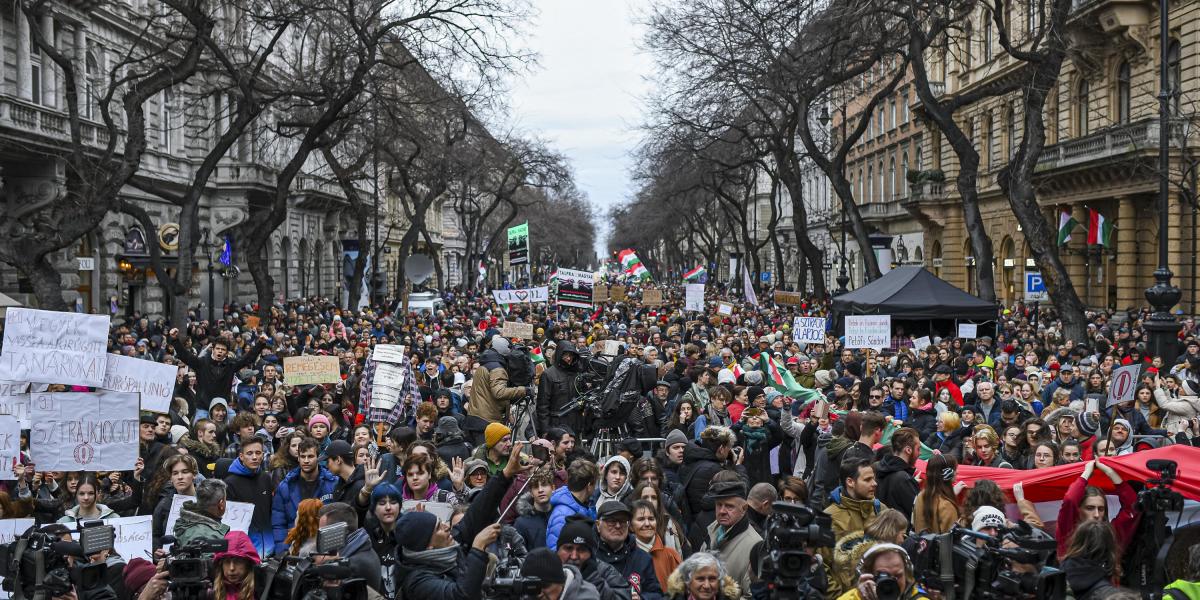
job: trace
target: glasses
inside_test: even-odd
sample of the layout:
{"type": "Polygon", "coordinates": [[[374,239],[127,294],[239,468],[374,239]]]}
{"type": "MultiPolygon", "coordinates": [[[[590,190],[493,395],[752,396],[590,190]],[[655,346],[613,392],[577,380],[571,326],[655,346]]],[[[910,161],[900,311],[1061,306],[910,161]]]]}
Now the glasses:
{"type": "Polygon", "coordinates": [[[882,395],[876,394],[870,394],[869,398],[872,399],[882,399],[882,395]]]}

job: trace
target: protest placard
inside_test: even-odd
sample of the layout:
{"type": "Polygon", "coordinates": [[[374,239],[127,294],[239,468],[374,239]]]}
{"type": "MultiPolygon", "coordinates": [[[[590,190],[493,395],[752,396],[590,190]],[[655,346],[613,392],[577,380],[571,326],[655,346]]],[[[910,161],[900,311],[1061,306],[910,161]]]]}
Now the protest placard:
{"type": "Polygon", "coordinates": [[[21,451],[20,446],[20,438],[21,426],[20,422],[16,417],[8,415],[0,415],[0,480],[14,480],[15,478],[11,468],[16,465],[20,458],[21,451]]]}
{"type": "Polygon", "coordinates": [[[889,347],[891,326],[890,315],[867,315],[863,316],[846,316],[845,321],[846,340],[844,347],[850,349],[879,349],[889,347]]]}
{"type": "Polygon", "coordinates": [[[609,296],[612,301],[619,302],[626,300],[627,287],[620,285],[614,285],[609,288],[609,296]]]}
{"type": "Polygon", "coordinates": [[[686,284],[685,289],[685,310],[689,311],[704,312],[704,303],[705,285],[698,283],[696,284],[686,284]]]}
{"type": "Polygon", "coordinates": [[[1109,397],[1106,408],[1122,402],[1133,400],[1137,386],[1142,365],[1134,364],[1120,367],[1114,370],[1109,390],[1109,397]]]}
{"type": "Polygon", "coordinates": [[[913,346],[916,351],[921,351],[927,348],[932,344],[930,336],[923,336],[913,340],[913,346]]]}
{"type": "Polygon", "coordinates": [[[594,297],[594,303],[598,304],[609,300],[609,288],[605,285],[599,284],[594,287],[593,293],[594,297]]]}
{"type": "Polygon", "coordinates": [[[104,383],[107,360],[107,338],[110,322],[108,315],[94,315],[13,307],[8,310],[5,323],[3,352],[0,356],[0,380],[29,381],[99,387],[104,383]]]}
{"type": "Polygon", "coordinates": [[[258,328],[261,324],[261,320],[259,316],[251,315],[246,317],[246,328],[249,330],[254,330],[258,328]]]}
{"type": "Polygon", "coordinates": [[[663,293],[661,289],[651,288],[643,290],[642,296],[642,306],[659,306],[663,304],[663,293]]]}
{"type": "Polygon", "coordinates": [[[412,377],[408,363],[377,362],[371,389],[371,406],[372,410],[386,411],[391,409],[402,400],[401,395],[406,379],[412,377]]]}
{"type": "Polygon", "coordinates": [[[26,382],[0,382],[0,414],[14,416],[20,421],[22,429],[30,429],[29,418],[30,395],[28,391],[31,385],[26,382]]]}
{"type": "MultiPolygon", "coordinates": [[[[220,521],[235,531],[249,532],[254,509],[254,505],[250,503],[230,501],[226,500],[226,512],[220,521]]],[[[195,500],[195,496],[176,494],[172,498],[172,502],[164,530],[167,535],[174,535],[174,526],[179,517],[181,508],[185,502],[195,500]]]]}
{"type": "Polygon", "coordinates": [[[408,362],[404,352],[405,347],[403,345],[387,344],[377,344],[374,348],[371,359],[378,362],[394,363],[399,364],[408,362]]]}
{"type": "Polygon", "coordinates": [[[31,418],[30,451],[32,461],[37,464],[39,470],[88,471],[132,470],[139,454],[139,394],[107,391],[93,393],[77,392],[50,393],[45,391],[31,396],[31,418]]]}
{"type": "Polygon", "coordinates": [[[733,314],[733,305],[728,302],[722,301],[718,303],[717,311],[718,315],[729,316],[733,314]]]}
{"type": "Polygon", "coordinates": [[[532,339],[534,336],[534,329],[533,324],[516,321],[504,321],[502,325],[501,334],[504,337],[509,338],[532,339]]]}
{"type": "Polygon", "coordinates": [[[967,323],[958,323],[958,337],[965,339],[975,339],[977,336],[977,324],[967,323]]]}
{"type": "MultiPolygon", "coordinates": [[[[136,557],[145,558],[152,555],[153,550],[152,527],[152,515],[103,519],[103,524],[113,526],[115,535],[114,544],[114,549],[119,555],[127,560],[136,557]]],[[[77,523],[66,523],[67,528],[72,531],[77,531],[77,523]]],[[[72,537],[78,540],[76,535],[72,533],[72,537]]]]}
{"type": "Polygon", "coordinates": [[[549,287],[537,287],[535,288],[499,290],[494,290],[493,293],[494,300],[499,304],[530,303],[547,302],[549,297],[549,287]]]}
{"type": "Polygon", "coordinates": [[[802,343],[815,343],[819,344],[824,342],[826,327],[826,319],[822,317],[795,317],[794,321],[792,334],[794,341],[802,343]]]}
{"type": "Polygon", "coordinates": [[[338,356],[328,356],[306,355],[307,356],[284,357],[284,378],[288,385],[307,385],[312,384],[335,383],[341,381],[338,356]]]}
{"type": "Polygon", "coordinates": [[[172,399],[178,370],[177,366],[136,358],[112,354],[108,358],[103,389],[121,392],[139,393],[140,397],[141,409],[159,413],[168,413],[172,399]]]}
{"type": "Polygon", "coordinates": [[[558,286],[558,292],[557,303],[561,306],[591,309],[593,302],[594,274],[592,272],[560,268],[557,270],[558,286]]]}
{"type": "Polygon", "coordinates": [[[418,504],[423,505],[424,511],[436,516],[440,521],[448,523],[450,521],[454,508],[451,504],[444,502],[424,502],[417,500],[405,500],[402,505],[402,512],[407,513],[415,510],[418,504]]]}
{"type": "Polygon", "coordinates": [[[775,290],[773,295],[774,303],[778,306],[800,306],[803,302],[803,295],[799,292],[775,290]]]}

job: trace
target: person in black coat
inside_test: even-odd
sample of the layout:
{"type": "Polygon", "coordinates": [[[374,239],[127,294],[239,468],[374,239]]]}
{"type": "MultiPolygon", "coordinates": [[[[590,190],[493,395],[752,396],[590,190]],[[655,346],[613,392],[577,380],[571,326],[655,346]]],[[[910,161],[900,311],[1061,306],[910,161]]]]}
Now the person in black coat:
{"type": "Polygon", "coordinates": [[[456,416],[444,416],[440,417],[434,430],[434,440],[438,454],[446,465],[454,465],[454,458],[458,458],[465,462],[471,458],[473,448],[466,440],[456,416]]]}
{"type": "Polygon", "coordinates": [[[743,412],[742,421],[734,425],[732,429],[737,436],[738,446],[744,454],[743,458],[750,484],[773,482],[770,457],[771,451],[781,443],[786,436],[777,423],[768,419],[766,411],[756,407],[750,407],[743,412]]]}
{"type": "Polygon", "coordinates": [[[541,433],[557,426],[567,426],[573,431],[583,431],[582,410],[576,409],[562,416],[557,415],[576,397],[575,382],[582,368],[578,351],[572,342],[565,340],[558,342],[554,355],[554,365],[545,371],[540,380],[536,403],[536,428],[541,433]]]}
{"type": "Polygon", "coordinates": [[[174,328],[169,331],[168,336],[180,360],[197,373],[197,382],[195,406],[197,417],[207,417],[210,401],[216,397],[227,397],[232,387],[233,376],[240,370],[255,363],[265,346],[268,339],[266,335],[260,335],[258,342],[238,360],[230,360],[228,355],[232,342],[226,337],[220,337],[213,341],[208,355],[203,357],[198,356],[185,347],[178,335],[178,329],[174,328]]]}
{"type": "Polygon", "coordinates": [[[637,539],[629,532],[632,513],[626,505],[619,501],[608,501],[599,507],[597,513],[598,518],[597,525],[599,542],[596,553],[596,558],[614,567],[622,576],[633,584],[641,600],[662,600],[663,594],[651,557],[647,552],[638,547],[637,539]]]}
{"type": "Polygon", "coordinates": [[[888,507],[898,510],[911,520],[913,507],[920,489],[915,477],[915,462],[920,452],[920,441],[918,432],[911,428],[905,427],[893,433],[890,446],[890,452],[875,464],[877,480],[876,498],[888,507]]]}
{"type": "MultiPolygon", "coordinates": [[[[736,436],[730,429],[720,426],[709,426],[701,435],[701,439],[690,444],[684,449],[684,461],[679,470],[682,494],[677,499],[685,520],[684,526],[688,528],[688,537],[701,540],[708,534],[705,530],[712,521],[715,504],[707,495],[709,484],[716,474],[725,469],[736,443],[736,436]]],[[[748,480],[744,468],[738,463],[735,468],[743,480],[748,480]]]]}

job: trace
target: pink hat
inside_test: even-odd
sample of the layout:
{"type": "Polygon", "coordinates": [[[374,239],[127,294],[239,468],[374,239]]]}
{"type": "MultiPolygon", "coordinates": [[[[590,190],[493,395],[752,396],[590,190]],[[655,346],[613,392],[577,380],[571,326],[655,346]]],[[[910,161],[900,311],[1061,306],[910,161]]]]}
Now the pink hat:
{"type": "Polygon", "coordinates": [[[319,423],[325,425],[327,429],[331,429],[331,425],[329,419],[325,415],[321,414],[316,414],[309,417],[308,425],[310,428],[314,425],[319,423]]]}
{"type": "Polygon", "coordinates": [[[214,563],[218,563],[223,559],[232,557],[245,559],[256,565],[260,564],[261,560],[253,543],[245,532],[235,531],[228,532],[225,537],[228,543],[227,551],[214,553],[213,559],[214,563]]]}

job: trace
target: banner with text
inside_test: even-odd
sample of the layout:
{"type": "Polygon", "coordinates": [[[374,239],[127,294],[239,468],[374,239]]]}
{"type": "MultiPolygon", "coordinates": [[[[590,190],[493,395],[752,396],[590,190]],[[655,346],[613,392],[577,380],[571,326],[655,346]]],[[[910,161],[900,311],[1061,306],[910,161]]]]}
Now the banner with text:
{"type": "Polygon", "coordinates": [[[891,319],[890,315],[866,315],[862,316],[845,316],[845,323],[846,339],[844,347],[850,349],[882,349],[890,346],[891,319]]]}
{"type": "Polygon", "coordinates": [[[30,395],[28,391],[31,385],[26,382],[16,382],[0,381],[0,414],[14,416],[20,421],[22,429],[29,429],[30,395]]]}
{"type": "Polygon", "coordinates": [[[20,459],[21,452],[20,443],[21,423],[16,417],[9,415],[0,415],[0,480],[16,480],[11,468],[16,465],[20,459]]]}
{"type": "Polygon", "coordinates": [[[686,284],[685,289],[685,310],[689,311],[704,312],[704,306],[705,284],[696,283],[698,284],[686,284]]]}
{"type": "Polygon", "coordinates": [[[107,339],[110,323],[109,316],[40,310],[14,307],[8,309],[5,324],[3,352],[0,356],[0,380],[24,381],[100,387],[104,384],[107,360],[107,339]]]}
{"type": "Polygon", "coordinates": [[[820,344],[824,342],[826,330],[826,319],[821,317],[796,317],[794,321],[792,334],[794,341],[801,343],[813,343],[820,344]]]}
{"type": "Polygon", "coordinates": [[[534,328],[533,324],[516,321],[504,321],[502,325],[501,335],[506,338],[516,338],[530,340],[534,338],[534,328]]]}
{"type": "Polygon", "coordinates": [[[407,363],[407,359],[404,353],[404,346],[393,344],[377,344],[374,348],[371,357],[373,361],[401,364],[407,363]]]}
{"type": "Polygon", "coordinates": [[[507,229],[507,233],[509,266],[529,263],[529,250],[528,245],[529,231],[528,222],[515,226],[507,229]]]}
{"type": "Polygon", "coordinates": [[[535,287],[537,288],[502,290],[494,290],[493,295],[495,302],[499,304],[532,303],[548,302],[549,296],[549,287],[535,287]]]}
{"type": "Polygon", "coordinates": [[[110,355],[107,361],[106,374],[103,389],[120,392],[139,393],[142,410],[163,413],[168,413],[173,395],[176,378],[179,370],[178,366],[159,363],[148,360],[118,355],[110,355]]]}
{"type": "Polygon", "coordinates": [[[800,306],[803,302],[803,295],[799,292],[775,290],[773,296],[774,303],[778,306],[800,306]]]}
{"type": "Polygon", "coordinates": [[[598,304],[609,301],[609,286],[598,284],[594,286],[593,294],[595,303],[598,304]]]}
{"type": "Polygon", "coordinates": [[[663,305],[663,290],[651,288],[643,290],[642,295],[642,306],[653,307],[663,305]]]}
{"type": "Polygon", "coordinates": [[[301,385],[335,383],[342,381],[340,372],[338,356],[328,356],[306,355],[307,356],[284,357],[284,379],[288,385],[301,385]]]}
{"type": "Polygon", "coordinates": [[[561,306],[591,309],[593,302],[594,273],[586,271],[559,268],[557,272],[558,278],[558,286],[557,303],[561,306]]]}
{"type": "Polygon", "coordinates": [[[43,471],[104,471],[133,469],[139,454],[139,394],[107,391],[94,392],[32,393],[30,446],[31,460],[43,471]]]}

